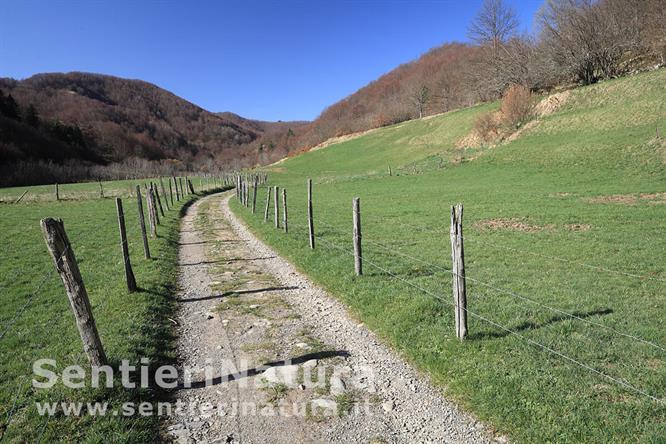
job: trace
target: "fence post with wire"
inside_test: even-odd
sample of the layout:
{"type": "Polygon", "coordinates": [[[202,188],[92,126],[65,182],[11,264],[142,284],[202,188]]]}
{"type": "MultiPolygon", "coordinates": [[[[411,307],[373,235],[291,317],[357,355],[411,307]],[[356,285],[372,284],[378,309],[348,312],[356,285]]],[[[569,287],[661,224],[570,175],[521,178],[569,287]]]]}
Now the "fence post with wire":
{"type": "Polygon", "coordinates": [[[87,292],[72,248],[65,231],[63,221],[51,218],[41,219],[41,225],[45,241],[65,288],[70,304],[75,316],[77,325],[83,344],[84,350],[91,364],[95,366],[102,366],[107,364],[107,359],[100,339],[92,312],[87,292]]]}
{"type": "Polygon", "coordinates": [[[452,266],[453,296],[454,296],[455,322],[456,335],[458,339],[463,340],[467,337],[468,330],[467,323],[467,306],[463,240],[462,226],[463,208],[462,203],[451,207],[451,223],[450,232],[451,244],[452,266]]]}

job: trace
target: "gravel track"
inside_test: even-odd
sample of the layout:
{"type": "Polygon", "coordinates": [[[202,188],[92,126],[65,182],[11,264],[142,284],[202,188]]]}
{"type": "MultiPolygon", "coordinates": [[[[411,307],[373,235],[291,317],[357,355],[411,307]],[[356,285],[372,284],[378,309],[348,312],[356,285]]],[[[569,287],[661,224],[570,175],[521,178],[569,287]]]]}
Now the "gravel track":
{"type": "Polygon", "coordinates": [[[507,442],[504,437],[494,435],[493,430],[445,399],[437,388],[379,340],[374,333],[353,319],[341,303],[316,285],[252,234],[227,205],[233,192],[206,197],[191,206],[183,222],[180,257],[181,266],[180,289],[181,310],[179,318],[179,356],[183,365],[202,369],[208,360],[231,359],[239,369],[249,368],[260,369],[256,375],[207,387],[179,391],[175,399],[187,402],[227,403],[234,401],[253,403],[258,406],[258,414],[245,415],[223,405],[207,416],[188,412],[172,417],[165,427],[165,435],[178,442],[286,442],[431,443],[452,442],[478,443],[507,442]],[[195,223],[196,213],[205,206],[207,236],[195,223]],[[277,407],[307,405],[302,414],[285,413],[277,407]],[[304,367],[307,373],[321,371],[318,386],[302,376],[304,367]],[[226,292],[213,291],[216,285],[225,286],[226,292]],[[294,361],[280,362],[289,357],[294,361]]]}

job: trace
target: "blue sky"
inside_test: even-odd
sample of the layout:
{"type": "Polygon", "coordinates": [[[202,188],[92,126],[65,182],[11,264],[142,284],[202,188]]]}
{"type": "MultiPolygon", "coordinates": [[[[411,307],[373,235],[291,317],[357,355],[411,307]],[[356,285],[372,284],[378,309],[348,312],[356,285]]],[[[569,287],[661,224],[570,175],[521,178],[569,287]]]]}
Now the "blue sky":
{"type": "MultiPolygon", "coordinates": [[[[315,118],[325,107],[350,94],[382,74],[447,41],[466,41],[466,27],[483,0],[403,1],[226,1],[72,0],[66,1],[0,0],[0,77],[24,78],[40,72],[88,71],[150,81],[210,111],[232,111],[247,117],[268,120],[307,120],[315,118]]],[[[533,16],[543,0],[506,0],[518,11],[524,31],[531,28],[533,16]]]]}

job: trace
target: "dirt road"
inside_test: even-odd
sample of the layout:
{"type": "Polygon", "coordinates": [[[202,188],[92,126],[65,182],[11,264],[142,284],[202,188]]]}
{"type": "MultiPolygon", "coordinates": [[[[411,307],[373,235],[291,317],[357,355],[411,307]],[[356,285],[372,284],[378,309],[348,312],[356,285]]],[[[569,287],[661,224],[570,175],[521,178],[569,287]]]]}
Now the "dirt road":
{"type": "Polygon", "coordinates": [[[307,442],[383,443],[404,442],[504,442],[502,437],[493,437],[491,430],[443,398],[438,390],[384,345],[364,326],[353,320],[341,304],[298,272],[250,233],[229,210],[228,201],[233,192],[206,197],[190,207],[183,221],[180,243],[180,305],[178,354],[183,366],[192,369],[192,387],[178,390],[175,398],[186,407],[165,424],[165,435],[179,442],[284,443],[307,442]]]}

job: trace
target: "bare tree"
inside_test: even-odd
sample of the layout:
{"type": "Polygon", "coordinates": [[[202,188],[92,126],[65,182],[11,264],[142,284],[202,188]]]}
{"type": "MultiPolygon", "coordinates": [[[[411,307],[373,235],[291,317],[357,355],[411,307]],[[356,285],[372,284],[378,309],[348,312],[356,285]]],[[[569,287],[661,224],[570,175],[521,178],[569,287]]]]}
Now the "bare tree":
{"type": "Polygon", "coordinates": [[[429,102],[430,98],[430,91],[428,87],[423,84],[415,89],[412,93],[411,98],[417,108],[419,119],[423,117],[425,106],[429,102]]]}
{"type": "Polygon", "coordinates": [[[505,4],[503,0],[484,0],[481,8],[474,19],[469,26],[468,35],[471,40],[482,46],[489,45],[493,48],[493,52],[498,55],[501,48],[510,38],[514,36],[518,28],[519,24],[516,13],[512,8],[505,4]]]}
{"type": "Polygon", "coordinates": [[[519,22],[515,11],[502,0],[484,0],[480,10],[469,26],[468,31],[469,38],[480,46],[482,50],[482,54],[473,72],[477,88],[487,90],[486,94],[480,91],[480,95],[487,95],[491,97],[499,97],[512,81],[512,79],[507,78],[503,68],[505,68],[507,55],[507,46],[510,40],[515,37],[519,22]]]}

